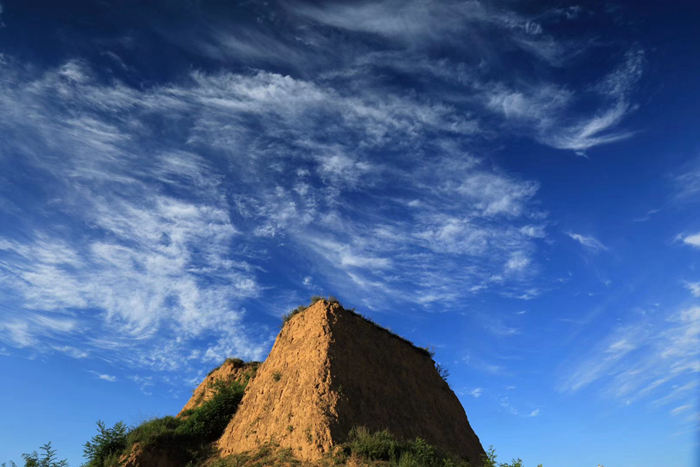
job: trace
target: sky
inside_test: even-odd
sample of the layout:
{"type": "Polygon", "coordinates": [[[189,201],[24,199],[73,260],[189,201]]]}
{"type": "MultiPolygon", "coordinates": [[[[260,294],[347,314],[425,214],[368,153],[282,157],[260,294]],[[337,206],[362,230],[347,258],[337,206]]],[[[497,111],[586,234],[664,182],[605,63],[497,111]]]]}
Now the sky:
{"type": "Polygon", "coordinates": [[[484,447],[494,445],[500,461],[521,457],[527,466],[700,466],[700,65],[699,6],[693,2],[452,1],[413,0],[220,2],[203,0],[46,2],[0,0],[0,401],[0,461],[16,460],[48,441],[75,467],[82,463],[82,445],[96,433],[96,420],[137,424],[151,417],[177,413],[206,373],[228,357],[263,360],[272,346],[283,314],[316,294],[329,295],[421,346],[432,346],[484,447]]]}

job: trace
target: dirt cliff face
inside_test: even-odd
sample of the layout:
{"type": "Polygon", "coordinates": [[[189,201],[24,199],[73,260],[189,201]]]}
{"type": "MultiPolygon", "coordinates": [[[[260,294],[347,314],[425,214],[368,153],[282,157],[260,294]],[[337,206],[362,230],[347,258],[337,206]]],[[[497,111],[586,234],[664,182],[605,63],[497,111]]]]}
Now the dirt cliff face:
{"type": "Polygon", "coordinates": [[[460,456],[478,466],[484,451],[458,399],[438,373],[431,358],[410,344],[336,304],[320,301],[290,319],[281,331],[267,360],[260,366],[257,376],[249,385],[240,407],[218,443],[223,456],[255,449],[270,441],[293,449],[298,457],[308,460],[318,459],[336,445],[346,441],[351,427],[364,426],[373,431],[387,429],[395,436],[410,439],[420,437],[432,444],[460,456]]]}
{"type": "Polygon", "coordinates": [[[241,359],[227,359],[221,366],[211,371],[194,391],[190,399],[177,416],[182,417],[184,412],[198,407],[213,397],[216,391],[216,384],[220,382],[229,383],[234,381],[244,383],[254,376],[259,363],[255,362],[244,363],[241,359]]]}

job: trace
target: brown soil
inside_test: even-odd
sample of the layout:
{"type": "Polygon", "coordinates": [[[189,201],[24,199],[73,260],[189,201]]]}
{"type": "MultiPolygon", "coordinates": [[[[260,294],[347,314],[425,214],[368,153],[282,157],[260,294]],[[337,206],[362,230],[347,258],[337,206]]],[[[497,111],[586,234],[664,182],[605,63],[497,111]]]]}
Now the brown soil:
{"type": "Polygon", "coordinates": [[[256,450],[268,443],[276,443],[282,448],[292,448],[294,455],[303,460],[318,460],[336,445],[346,441],[351,427],[364,426],[372,431],[386,429],[399,438],[412,439],[419,437],[444,450],[460,456],[478,466],[485,453],[457,397],[439,375],[432,360],[409,343],[335,303],[320,301],[290,320],[280,332],[270,354],[249,385],[240,407],[218,443],[222,456],[256,450]]]}
{"type": "Polygon", "coordinates": [[[242,383],[246,383],[249,379],[253,377],[259,364],[258,362],[252,362],[246,363],[237,359],[228,359],[219,367],[210,372],[194,391],[190,399],[177,416],[182,417],[184,412],[199,407],[214,396],[216,383],[221,382],[229,383],[234,381],[242,383]]]}

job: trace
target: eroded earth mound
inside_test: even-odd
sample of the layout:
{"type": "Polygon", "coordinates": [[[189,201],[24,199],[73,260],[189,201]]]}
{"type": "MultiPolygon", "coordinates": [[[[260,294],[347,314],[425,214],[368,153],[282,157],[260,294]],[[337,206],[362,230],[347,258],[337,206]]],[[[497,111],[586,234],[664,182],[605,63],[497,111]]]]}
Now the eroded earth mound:
{"type": "Polygon", "coordinates": [[[246,389],[241,405],[217,444],[222,456],[254,450],[272,444],[291,449],[295,456],[307,460],[319,459],[338,445],[347,441],[351,428],[361,426],[373,431],[386,430],[400,438],[410,439],[421,438],[478,466],[485,453],[458,399],[436,370],[433,360],[427,352],[336,303],[320,300],[288,321],[278,336],[270,354],[246,389]]]}

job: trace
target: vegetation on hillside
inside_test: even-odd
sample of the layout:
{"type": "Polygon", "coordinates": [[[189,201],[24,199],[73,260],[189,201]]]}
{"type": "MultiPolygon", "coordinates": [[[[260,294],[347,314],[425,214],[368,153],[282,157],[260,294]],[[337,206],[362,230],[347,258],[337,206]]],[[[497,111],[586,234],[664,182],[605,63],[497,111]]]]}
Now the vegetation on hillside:
{"type": "MultiPolygon", "coordinates": [[[[21,455],[24,460],[24,467],[68,467],[67,460],[58,460],[56,452],[52,447],[50,442],[40,447],[43,454],[39,455],[36,451],[30,454],[26,453],[21,455]]],[[[5,463],[0,464],[1,467],[17,467],[17,464],[10,460],[9,464],[5,463]]]]}
{"type": "Polygon", "coordinates": [[[84,455],[87,460],[83,467],[117,467],[131,454],[137,450],[167,457],[179,465],[197,465],[212,454],[211,443],[220,437],[237,409],[243,396],[246,386],[253,374],[250,374],[240,382],[217,381],[214,385],[214,396],[196,408],[185,411],[178,418],[170,416],[148,420],[139,425],[128,430],[121,421],[113,427],[108,429],[102,421],[98,422],[98,434],[85,444],[84,455]]]}
{"type": "MultiPolygon", "coordinates": [[[[296,458],[292,448],[282,448],[275,444],[266,444],[256,451],[232,455],[207,464],[208,467],[325,467],[342,466],[365,467],[472,467],[469,463],[459,458],[443,452],[419,438],[411,441],[399,440],[387,431],[371,432],[364,428],[359,427],[352,430],[348,441],[340,446],[317,462],[304,462],[296,458]]],[[[497,463],[495,451],[492,446],[479,465],[486,467],[524,467],[520,458],[509,463],[497,463]]]]}
{"type": "MultiPolygon", "coordinates": [[[[88,460],[82,467],[119,467],[125,465],[131,456],[147,453],[147,459],[166,459],[165,465],[196,467],[269,467],[296,466],[320,467],[341,466],[366,467],[470,467],[469,463],[429,444],[424,439],[400,440],[387,431],[371,432],[359,426],[351,431],[347,442],[340,445],[318,462],[303,462],[296,458],[292,448],[282,448],[274,443],[263,446],[257,451],[231,455],[223,459],[219,458],[214,443],[222,434],[238,408],[248,383],[254,376],[261,362],[248,362],[230,357],[221,365],[209,372],[208,376],[225,364],[232,364],[235,368],[246,366],[246,371],[238,381],[215,381],[212,387],[214,396],[196,407],[182,412],[178,417],[168,416],[146,420],[138,426],[129,428],[121,421],[109,428],[102,420],[97,422],[98,433],[84,445],[84,457],[88,460]]],[[[40,448],[43,454],[23,454],[24,467],[68,467],[67,460],[58,460],[54,449],[49,442],[40,448]]],[[[448,370],[434,361],[434,350],[429,347],[422,348],[351,309],[344,309],[411,345],[432,360],[440,376],[446,381],[449,374],[448,370]]],[[[507,463],[497,463],[495,449],[491,446],[479,464],[485,467],[524,467],[520,459],[507,463]]],[[[320,300],[340,304],[335,297],[312,296],[309,306],[300,306],[284,316],[284,323],[320,300]]],[[[281,372],[274,372],[272,376],[275,381],[281,380],[281,372]]],[[[14,462],[0,464],[0,467],[18,467],[14,462]]]]}

